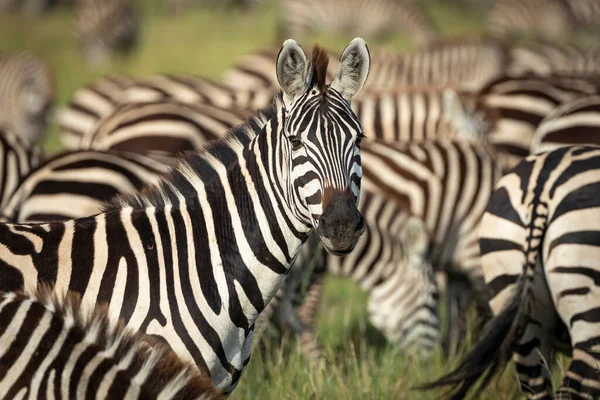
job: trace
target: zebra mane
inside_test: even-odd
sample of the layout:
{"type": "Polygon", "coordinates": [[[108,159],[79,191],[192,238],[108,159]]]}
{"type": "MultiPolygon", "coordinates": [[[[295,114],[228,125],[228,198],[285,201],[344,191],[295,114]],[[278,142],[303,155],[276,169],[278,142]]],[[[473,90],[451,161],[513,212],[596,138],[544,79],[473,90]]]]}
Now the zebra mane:
{"type": "Polygon", "coordinates": [[[170,204],[170,200],[182,195],[186,198],[192,197],[196,195],[187,180],[181,177],[188,177],[192,174],[204,182],[208,183],[218,178],[214,175],[214,170],[210,164],[212,159],[218,159],[226,165],[237,160],[230,156],[232,147],[241,145],[246,147],[252,139],[260,133],[268,121],[272,119],[283,106],[282,96],[280,92],[274,99],[272,106],[259,111],[248,121],[232,129],[222,139],[210,141],[200,149],[188,152],[181,156],[178,163],[155,184],[150,185],[139,191],[126,195],[120,195],[104,204],[101,210],[105,212],[127,208],[165,207],[170,204]]]}
{"type": "Polygon", "coordinates": [[[310,69],[309,74],[307,74],[310,78],[310,83],[309,87],[314,87],[315,85],[322,94],[327,90],[326,82],[328,63],[329,65],[329,58],[325,49],[317,45],[315,45],[312,52],[312,59],[310,65],[310,69]]]}
{"type": "Polygon", "coordinates": [[[122,322],[112,323],[108,317],[108,305],[96,306],[91,312],[83,312],[80,295],[74,292],[69,292],[62,299],[53,292],[51,286],[43,284],[31,295],[21,292],[1,293],[2,301],[32,301],[38,303],[64,324],[63,329],[68,329],[70,337],[92,346],[96,346],[116,364],[130,365],[126,370],[132,377],[143,369],[149,374],[143,386],[156,393],[163,392],[168,398],[214,400],[223,399],[222,395],[214,388],[208,375],[201,375],[194,365],[182,361],[166,346],[147,336],[131,331],[122,322]]]}

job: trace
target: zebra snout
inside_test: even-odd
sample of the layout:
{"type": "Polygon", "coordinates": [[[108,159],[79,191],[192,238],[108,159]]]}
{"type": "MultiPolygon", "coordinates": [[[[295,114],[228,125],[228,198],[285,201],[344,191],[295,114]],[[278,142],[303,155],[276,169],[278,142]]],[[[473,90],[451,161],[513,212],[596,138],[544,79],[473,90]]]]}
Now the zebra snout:
{"type": "Polygon", "coordinates": [[[352,251],[358,239],[365,230],[365,221],[363,216],[358,209],[353,194],[348,191],[336,193],[326,207],[319,220],[319,224],[317,228],[317,232],[326,250],[335,255],[342,255],[347,254],[352,251]]]}

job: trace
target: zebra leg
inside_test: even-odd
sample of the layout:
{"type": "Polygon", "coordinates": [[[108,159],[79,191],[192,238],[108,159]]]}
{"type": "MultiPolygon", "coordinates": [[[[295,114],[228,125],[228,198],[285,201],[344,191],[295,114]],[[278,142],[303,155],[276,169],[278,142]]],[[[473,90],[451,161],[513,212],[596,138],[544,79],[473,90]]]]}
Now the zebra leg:
{"type": "Polygon", "coordinates": [[[446,357],[456,353],[458,345],[462,342],[467,330],[466,323],[466,315],[469,302],[472,296],[472,289],[469,281],[464,274],[449,272],[447,280],[446,294],[447,326],[446,331],[442,340],[442,348],[446,357]]]}
{"type": "Polygon", "coordinates": [[[324,278],[321,274],[309,287],[306,292],[304,299],[298,310],[298,314],[302,324],[303,328],[298,337],[298,341],[302,354],[308,359],[312,361],[319,361],[322,357],[322,353],[320,344],[316,338],[314,330],[315,318],[321,303],[324,287],[324,278]]]}

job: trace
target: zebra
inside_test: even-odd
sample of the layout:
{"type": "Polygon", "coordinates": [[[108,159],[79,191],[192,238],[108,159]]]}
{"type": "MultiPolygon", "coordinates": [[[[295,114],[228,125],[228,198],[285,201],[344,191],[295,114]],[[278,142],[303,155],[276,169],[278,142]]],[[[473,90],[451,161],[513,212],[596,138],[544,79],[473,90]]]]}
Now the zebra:
{"type": "Polygon", "coordinates": [[[49,118],[54,96],[54,88],[52,75],[48,66],[41,60],[29,53],[11,53],[0,51],[0,124],[10,129],[24,140],[32,145],[38,141],[44,132],[49,118]]]}
{"type": "Polygon", "coordinates": [[[562,0],[495,0],[489,13],[487,23],[488,33],[493,37],[509,39],[522,35],[536,36],[544,39],[553,40],[562,39],[572,28],[572,19],[568,5],[562,0]]]}
{"type": "Polygon", "coordinates": [[[496,122],[488,138],[489,143],[493,148],[499,161],[507,171],[512,168],[528,155],[535,130],[548,113],[563,102],[571,99],[596,93],[600,90],[597,82],[585,78],[555,75],[547,77],[541,77],[529,75],[516,77],[507,75],[491,82],[477,93],[480,97],[483,104],[496,112],[496,122]]]}
{"type": "Polygon", "coordinates": [[[507,68],[507,74],[513,76],[528,74],[532,74],[544,76],[559,75],[574,75],[582,77],[586,76],[590,76],[595,79],[600,72],[600,52],[596,49],[537,40],[514,46],[510,48],[510,62],[507,68]]]}
{"type": "Polygon", "coordinates": [[[350,29],[367,37],[374,37],[396,33],[400,28],[404,28],[418,45],[430,42],[438,36],[437,29],[433,22],[413,0],[404,0],[400,1],[386,0],[283,0],[281,6],[281,18],[282,34],[291,37],[303,37],[311,31],[325,30],[339,32],[350,29]]]}
{"type": "Polygon", "coordinates": [[[189,126],[201,119],[200,127],[192,129],[199,132],[199,137],[207,136],[206,131],[212,129],[214,133],[220,135],[225,132],[223,125],[227,127],[247,119],[253,113],[270,105],[276,93],[272,91],[240,91],[207,79],[186,75],[155,75],[143,81],[136,81],[123,77],[108,77],[100,79],[76,91],[71,102],[58,114],[59,125],[63,133],[61,137],[64,147],[71,150],[77,150],[89,148],[83,145],[97,129],[97,124],[102,120],[101,125],[106,125],[108,119],[122,119],[124,110],[128,110],[128,116],[134,108],[157,109],[160,105],[151,106],[147,103],[166,101],[165,111],[169,118],[164,118],[164,122],[173,126],[175,120],[189,120],[189,126]],[[178,103],[184,103],[178,112],[178,103]],[[128,105],[137,102],[136,106],[128,105]]]}
{"type": "Polygon", "coordinates": [[[99,119],[111,113],[118,105],[123,91],[127,88],[133,86],[136,82],[128,77],[119,75],[113,75],[100,78],[85,86],[76,90],[68,105],[57,113],[57,122],[61,132],[61,145],[67,150],[78,150],[82,138],[84,133],[92,129],[99,119]]]}
{"type": "MultiPolygon", "coordinates": [[[[477,90],[492,80],[502,75],[510,60],[508,51],[502,43],[494,40],[472,39],[441,41],[411,52],[399,53],[389,50],[375,51],[372,55],[372,65],[369,80],[366,88],[375,90],[412,85],[447,85],[454,86],[459,90],[477,90]]],[[[272,66],[277,53],[272,49],[268,49],[242,56],[236,64],[224,73],[223,80],[226,85],[242,90],[273,91],[277,86],[276,74],[272,66]]],[[[331,57],[329,75],[333,76],[337,63],[336,57],[331,57]]]]}
{"type": "Polygon", "coordinates": [[[600,145],[600,96],[594,95],[567,101],[556,108],[548,114],[538,127],[533,138],[531,146],[531,154],[549,151],[561,146],[581,144],[600,145]]]}
{"type": "Polygon", "coordinates": [[[38,147],[30,147],[18,136],[8,129],[4,128],[0,126],[0,213],[6,205],[19,183],[30,170],[38,164],[40,156],[38,147]]]}
{"type": "Polygon", "coordinates": [[[572,351],[572,360],[562,384],[555,395],[561,398],[597,398],[600,394],[597,370],[599,330],[596,317],[598,307],[597,284],[595,280],[600,266],[597,255],[599,246],[600,194],[600,146],[571,146],[528,157],[499,181],[482,221],[480,236],[483,271],[487,285],[492,293],[490,305],[495,315],[486,335],[475,346],[455,370],[427,387],[446,385],[453,385],[455,389],[451,398],[463,398],[481,376],[485,376],[482,389],[513,356],[522,391],[531,399],[552,398],[552,385],[549,367],[552,349],[572,351]]]}
{"type": "Polygon", "coordinates": [[[126,194],[157,182],[160,176],[168,172],[169,166],[142,155],[112,151],[79,151],[64,153],[45,161],[23,177],[3,206],[1,212],[5,220],[15,222],[34,222],[66,220],[93,215],[100,211],[104,203],[117,195],[126,194]]]}
{"type": "Polygon", "coordinates": [[[44,282],[53,283],[57,295],[71,290],[82,294],[83,304],[108,303],[110,318],[122,318],[129,328],[163,339],[183,361],[193,361],[200,371],[209,374],[214,385],[226,395],[234,389],[249,359],[254,321],[281,284],[296,254],[312,230],[316,231],[326,250],[336,254],[348,254],[365,228],[364,219],[357,208],[361,179],[360,156],[361,126],[350,107],[350,101],[364,85],[369,71],[369,53],[364,39],[355,38],[342,53],[339,72],[329,85],[324,84],[328,58],[323,49],[315,47],[310,64],[298,43],[291,39],[284,42],[276,64],[282,91],[272,107],[258,114],[250,122],[235,129],[223,140],[213,142],[199,152],[190,154],[156,185],[108,203],[100,214],[81,219],[43,224],[0,224],[0,263],[3,290],[31,289],[44,282]],[[76,277],[72,274],[74,265],[78,266],[76,277]]]}
{"type": "Polygon", "coordinates": [[[130,151],[139,152],[165,162],[170,162],[174,154],[199,148],[208,141],[214,139],[222,137],[224,133],[243,122],[250,116],[249,112],[229,110],[202,104],[190,105],[171,99],[165,99],[158,101],[125,103],[99,121],[93,129],[85,134],[82,139],[79,149],[130,151]]]}
{"type": "Polygon", "coordinates": [[[235,6],[240,8],[244,10],[251,10],[257,7],[261,2],[261,0],[228,0],[224,2],[214,0],[210,1],[202,0],[204,1],[192,0],[166,0],[167,10],[171,13],[177,13],[181,12],[187,8],[195,3],[210,3],[211,7],[220,6],[224,4],[229,7],[235,6]]]}
{"type": "Polygon", "coordinates": [[[90,311],[81,307],[80,297],[71,292],[60,299],[45,285],[34,293],[12,292],[0,292],[0,345],[2,349],[0,357],[0,366],[3,372],[0,382],[0,397],[5,398],[36,398],[45,396],[60,399],[89,398],[156,399],[193,399],[216,400],[225,398],[212,387],[209,377],[200,375],[193,366],[180,360],[169,350],[159,343],[151,343],[142,334],[131,331],[121,324],[110,321],[107,307],[97,306],[90,311]]]}
{"type": "Polygon", "coordinates": [[[496,111],[483,104],[481,96],[468,92],[459,91],[449,87],[437,86],[413,86],[413,87],[390,90],[365,91],[360,97],[353,101],[352,108],[361,122],[364,132],[367,137],[379,139],[386,142],[419,142],[439,138],[441,131],[446,138],[450,137],[486,143],[489,135],[493,130],[498,117],[496,111]]]}
{"type": "Polygon", "coordinates": [[[127,54],[132,51],[138,42],[139,18],[130,0],[76,0],[75,6],[76,16],[75,24],[77,37],[83,50],[87,60],[92,66],[97,66],[105,63],[113,53],[127,54]]]}

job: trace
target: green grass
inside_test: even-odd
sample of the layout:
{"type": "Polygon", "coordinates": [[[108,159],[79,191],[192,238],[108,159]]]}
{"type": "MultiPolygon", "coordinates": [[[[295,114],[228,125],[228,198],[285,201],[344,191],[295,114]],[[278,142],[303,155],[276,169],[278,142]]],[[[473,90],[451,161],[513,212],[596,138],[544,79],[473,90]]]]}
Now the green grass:
{"type": "MultiPolygon", "coordinates": [[[[241,54],[277,43],[276,6],[268,5],[251,14],[231,13],[221,10],[197,9],[175,17],[162,15],[160,0],[143,1],[143,36],[140,49],[128,59],[116,61],[98,70],[89,69],[82,59],[72,32],[72,13],[68,10],[58,10],[47,16],[35,17],[0,16],[0,49],[13,51],[30,50],[51,64],[55,74],[57,87],[57,105],[65,104],[77,88],[104,74],[122,73],[141,78],[159,72],[187,72],[215,78],[241,54]]],[[[406,357],[396,351],[367,323],[365,295],[354,285],[342,279],[328,279],[324,304],[318,319],[317,334],[324,346],[326,361],[321,368],[311,366],[302,359],[294,345],[286,346],[286,351],[275,351],[266,362],[256,353],[232,398],[236,400],[247,399],[439,399],[440,393],[424,393],[409,391],[411,386],[434,378],[449,370],[457,360],[446,362],[438,354],[431,360],[421,361],[406,357]]],[[[440,2],[429,9],[429,14],[440,24],[443,35],[458,36],[482,30],[481,18],[440,2]]],[[[487,390],[482,399],[514,399],[518,392],[512,370],[508,368],[502,377],[487,390]]],[[[306,48],[317,41],[338,51],[351,39],[351,35],[324,36],[318,35],[301,41],[306,48]]],[[[46,136],[46,150],[58,151],[58,131],[53,125],[46,136]]],[[[400,49],[410,48],[408,37],[398,36],[384,43],[400,49]]]]}

